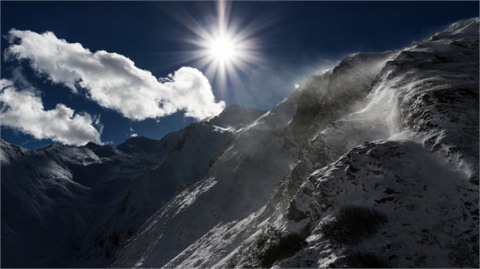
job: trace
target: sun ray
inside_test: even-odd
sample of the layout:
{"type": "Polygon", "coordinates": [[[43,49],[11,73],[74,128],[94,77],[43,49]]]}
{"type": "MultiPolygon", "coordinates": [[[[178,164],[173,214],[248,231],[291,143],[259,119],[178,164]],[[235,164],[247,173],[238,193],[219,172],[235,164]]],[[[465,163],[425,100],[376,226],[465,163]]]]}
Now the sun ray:
{"type": "Polygon", "coordinates": [[[181,14],[177,13],[175,14],[193,34],[183,40],[194,46],[192,50],[185,53],[185,60],[194,61],[210,79],[215,80],[216,84],[222,88],[226,88],[229,82],[233,85],[240,82],[241,73],[246,73],[250,66],[261,63],[263,61],[259,51],[258,41],[256,37],[256,31],[262,28],[253,26],[252,23],[240,20],[232,16],[230,4],[224,0],[218,0],[214,16],[216,18],[213,23],[204,25],[186,12],[181,14]]]}

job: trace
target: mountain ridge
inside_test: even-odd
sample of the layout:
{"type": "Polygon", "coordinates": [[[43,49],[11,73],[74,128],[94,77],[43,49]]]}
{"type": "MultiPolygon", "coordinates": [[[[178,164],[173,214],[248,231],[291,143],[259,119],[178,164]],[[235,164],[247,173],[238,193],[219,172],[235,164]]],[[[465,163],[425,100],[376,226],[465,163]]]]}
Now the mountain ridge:
{"type": "MultiPolygon", "coordinates": [[[[100,145],[91,142],[79,147],[66,146],[55,143],[36,150],[27,150],[4,141],[0,139],[2,170],[2,235],[2,244],[13,246],[12,248],[2,248],[2,265],[36,267],[40,266],[51,267],[62,267],[77,263],[75,256],[82,255],[87,256],[98,265],[106,266],[119,244],[121,236],[127,237],[136,225],[131,225],[119,232],[112,232],[107,236],[88,236],[87,222],[92,227],[103,226],[110,216],[125,199],[129,197],[128,192],[134,182],[132,180],[152,171],[174,153],[182,150],[180,146],[188,141],[188,134],[196,136],[196,132],[205,133],[208,129],[213,134],[219,134],[222,139],[214,139],[220,148],[230,138],[230,132],[216,131],[214,126],[203,123],[194,123],[179,131],[170,133],[158,141],[143,137],[130,138],[118,146],[100,145]],[[15,208],[32,211],[32,205],[37,219],[52,213],[52,209],[65,207],[71,208],[60,214],[66,215],[55,225],[52,218],[42,232],[38,232],[39,239],[30,239],[14,240],[10,234],[33,234],[36,229],[24,220],[12,220],[10,216],[15,208]],[[68,240],[58,239],[48,239],[50,234],[60,230],[68,240]],[[16,183],[18,177],[26,182],[21,184],[31,184],[30,190],[26,191],[16,183]],[[79,199],[69,194],[78,188],[83,189],[79,199]],[[25,230],[13,232],[20,222],[25,224],[25,230]],[[80,207],[82,220],[74,217],[76,208],[80,207]],[[81,223],[81,228],[68,221],[69,217],[81,223]],[[24,202],[16,205],[12,202],[23,196],[24,202]],[[38,251],[28,251],[30,245],[37,245],[38,251]],[[71,230],[78,230],[81,235],[74,236],[71,230]],[[36,184],[27,183],[31,179],[35,179],[36,184]],[[43,262],[41,256],[49,256],[43,262]],[[95,261],[94,256],[103,256],[95,261]],[[50,245],[49,240],[58,242],[50,245]],[[44,194],[44,188],[51,191],[44,194]],[[66,223],[73,228],[64,227],[66,223]],[[22,169],[26,167],[21,173],[18,169],[22,169]],[[57,182],[52,184],[45,182],[57,182]],[[40,201],[38,197],[44,197],[40,201]],[[12,260],[20,263],[16,264],[12,260]]],[[[162,201],[168,200],[183,183],[181,181],[162,201]]],[[[242,122],[240,114],[236,120],[240,124],[251,119],[249,114],[242,122]]],[[[151,204],[154,208],[159,202],[151,204]]],[[[25,211],[22,215],[31,215],[25,211]]]]}

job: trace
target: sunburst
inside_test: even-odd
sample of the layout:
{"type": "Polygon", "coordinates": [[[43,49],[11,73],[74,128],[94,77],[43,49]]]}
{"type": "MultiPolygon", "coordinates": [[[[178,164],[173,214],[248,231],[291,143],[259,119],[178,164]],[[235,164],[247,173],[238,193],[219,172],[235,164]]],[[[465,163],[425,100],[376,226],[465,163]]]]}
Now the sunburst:
{"type": "Polygon", "coordinates": [[[218,3],[215,16],[217,19],[215,23],[208,25],[202,25],[197,22],[190,16],[182,15],[181,19],[193,34],[185,39],[188,43],[194,44],[195,49],[187,54],[186,60],[193,60],[197,62],[199,68],[210,78],[220,83],[220,86],[225,87],[228,82],[236,83],[240,81],[240,73],[246,71],[249,67],[262,61],[257,40],[255,34],[259,28],[255,27],[254,23],[247,23],[232,17],[230,7],[225,0],[221,0],[216,3],[218,3]]]}
{"type": "Polygon", "coordinates": [[[235,61],[239,59],[236,59],[238,55],[237,54],[236,44],[229,38],[224,36],[220,36],[214,40],[212,40],[208,47],[209,51],[209,52],[214,59],[214,60],[223,63],[221,62],[235,61]]]}

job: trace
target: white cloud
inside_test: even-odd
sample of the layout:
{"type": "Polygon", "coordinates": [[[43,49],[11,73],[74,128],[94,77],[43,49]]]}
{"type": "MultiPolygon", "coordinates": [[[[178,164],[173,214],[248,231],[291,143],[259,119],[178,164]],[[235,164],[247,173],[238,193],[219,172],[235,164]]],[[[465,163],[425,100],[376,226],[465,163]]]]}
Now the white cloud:
{"type": "Polygon", "coordinates": [[[135,131],[131,126],[130,129],[131,135],[130,133],[129,137],[137,137],[138,135],[139,134],[135,133],[135,131]]]}
{"type": "Polygon", "coordinates": [[[28,60],[32,67],[38,72],[47,75],[53,82],[65,85],[76,93],[79,88],[87,89],[89,97],[103,107],[116,110],[129,119],[140,120],[148,118],[158,118],[172,114],[180,110],[184,110],[186,116],[201,119],[217,115],[224,109],[225,105],[223,101],[216,102],[208,80],[199,70],[188,67],[182,67],[166,79],[157,79],[148,71],[137,68],[129,58],[115,53],[110,53],[103,50],[92,52],[78,43],[70,43],[56,37],[51,31],[40,34],[30,31],[23,31],[11,29],[9,33],[10,46],[7,50],[5,55],[6,59],[28,60]]]}
{"type": "Polygon", "coordinates": [[[57,104],[56,108],[51,110],[45,110],[41,99],[36,93],[31,90],[18,90],[14,85],[12,81],[5,79],[0,79],[0,123],[1,125],[10,127],[31,135],[37,139],[49,139],[71,145],[82,145],[91,141],[96,143],[100,143],[100,133],[92,124],[94,119],[87,113],[81,114],[75,114],[72,109],[62,104],[57,104]]]}

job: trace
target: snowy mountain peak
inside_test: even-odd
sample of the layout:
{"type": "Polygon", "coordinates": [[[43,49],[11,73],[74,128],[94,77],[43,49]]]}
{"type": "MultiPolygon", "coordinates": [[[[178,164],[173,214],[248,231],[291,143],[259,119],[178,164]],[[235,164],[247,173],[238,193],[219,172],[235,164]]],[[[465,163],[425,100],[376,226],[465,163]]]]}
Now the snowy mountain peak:
{"type": "Polygon", "coordinates": [[[244,107],[237,105],[230,105],[223,110],[219,115],[209,120],[208,123],[225,128],[235,126],[241,124],[245,124],[249,123],[253,121],[265,113],[266,112],[257,109],[244,107]]]}
{"type": "Polygon", "coordinates": [[[164,147],[158,140],[151,139],[143,136],[139,136],[137,137],[131,137],[121,144],[117,146],[117,149],[123,152],[130,154],[137,154],[146,156],[158,153],[163,151],[164,147]]]}
{"type": "Polygon", "coordinates": [[[89,142],[83,146],[86,148],[88,148],[94,150],[92,149],[96,149],[100,147],[101,147],[101,146],[93,142],[89,142]]]}
{"type": "Polygon", "coordinates": [[[3,166],[9,164],[11,160],[14,160],[20,157],[20,156],[24,156],[27,151],[28,150],[26,150],[15,145],[9,143],[1,139],[0,140],[0,161],[2,165],[3,166]]]}
{"type": "Polygon", "coordinates": [[[447,28],[443,31],[439,32],[436,36],[441,35],[465,34],[474,35],[478,35],[479,31],[479,27],[480,19],[477,17],[456,22],[452,24],[447,28]]]}

